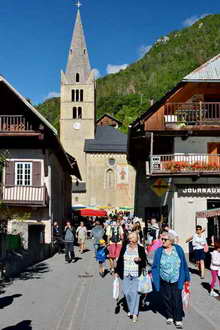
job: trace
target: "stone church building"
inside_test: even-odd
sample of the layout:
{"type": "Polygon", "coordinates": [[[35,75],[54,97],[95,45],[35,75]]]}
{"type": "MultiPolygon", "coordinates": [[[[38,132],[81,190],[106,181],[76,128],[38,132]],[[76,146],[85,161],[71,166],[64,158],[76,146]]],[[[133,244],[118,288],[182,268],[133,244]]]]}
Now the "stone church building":
{"type": "Polygon", "coordinates": [[[94,72],[91,68],[79,9],[78,9],[70,48],[65,72],[61,72],[61,98],[60,121],[60,139],[66,151],[72,156],[77,158],[82,178],[79,182],[77,178],[73,177],[73,184],[72,205],[82,204],[89,206],[106,208],[125,207],[133,208],[134,202],[134,190],[135,172],[133,168],[129,166],[126,159],[127,149],[127,135],[121,133],[118,129],[121,123],[111,116],[107,114],[96,120],[96,86],[94,72]]]}

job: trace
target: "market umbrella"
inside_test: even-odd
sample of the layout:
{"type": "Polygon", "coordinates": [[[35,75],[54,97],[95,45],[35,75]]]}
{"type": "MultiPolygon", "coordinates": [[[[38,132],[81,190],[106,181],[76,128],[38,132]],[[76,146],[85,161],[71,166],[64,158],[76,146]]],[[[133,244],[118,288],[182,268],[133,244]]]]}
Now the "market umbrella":
{"type": "Polygon", "coordinates": [[[76,213],[82,216],[92,216],[103,217],[107,216],[107,212],[104,210],[87,209],[86,209],[82,209],[80,210],[76,210],[76,213]]]}

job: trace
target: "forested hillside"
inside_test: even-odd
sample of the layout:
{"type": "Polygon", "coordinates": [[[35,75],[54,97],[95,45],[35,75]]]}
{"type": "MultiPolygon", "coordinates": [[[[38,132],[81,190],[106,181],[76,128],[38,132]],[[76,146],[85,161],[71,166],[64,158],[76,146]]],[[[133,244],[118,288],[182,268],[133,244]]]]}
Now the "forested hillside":
{"type": "MultiPolygon", "coordinates": [[[[169,34],[158,39],[147,54],[141,59],[124,70],[116,74],[112,74],[97,80],[97,117],[101,116],[103,113],[108,112],[124,123],[122,130],[126,131],[128,124],[132,122],[138,115],[147,110],[150,104],[150,99],[157,100],[162,96],[187,74],[200,65],[220,52],[220,15],[210,15],[198,21],[190,27],[178,31],[174,31],[169,34]]],[[[45,102],[37,107],[54,126],[58,129],[59,99],[54,98],[45,102]]]]}

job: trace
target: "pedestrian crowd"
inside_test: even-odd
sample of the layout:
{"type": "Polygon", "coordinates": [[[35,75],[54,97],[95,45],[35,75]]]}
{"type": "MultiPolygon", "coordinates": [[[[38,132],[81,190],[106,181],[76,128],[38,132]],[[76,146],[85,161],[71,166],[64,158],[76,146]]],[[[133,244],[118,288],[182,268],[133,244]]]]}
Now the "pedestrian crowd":
{"type": "MultiPolygon", "coordinates": [[[[104,221],[96,219],[91,230],[90,237],[93,241],[94,255],[98,264],[98,271],[102,279],[109,273],[113,276],[113,287],[115,300],[119,298],[118,290],[120,278],[123,293],[126,301],[128,316],[135,323],[137,322],[140,306],[145,307],[150,303],[151,297],[156,296],[158,301],[163,302],[163,312],[166,317],[168,326],[174,324],[177,329],[183,329],[184,307],[188,307],[190,294],[190,276],[188,267],[183,249],[179,244],[179,235],[166,223],[158,223],[156,219],[152,218],[146,224],[140,219],[131,217],[121,214],[107,217],[104,221]]],[[[77,240],[80,254],[86,251],[86,241],[88,233],[83,221],[81,221],[78,228],[74,229],[68,221],[64,229],[63,242],[65,246],[65,258],[67,262],[74,261],[75,257],[73,240],[77,240]]],[[[196,226],[196,232],[186,242],[192,242],[195,260],[202,280],[205,275],[205,266],[204,261],[206,252],[208,252],[208,247],[204,231],[201,226],[196,226]]],[[[210,295],[215,296],[219,295],[214,291],[215,284],[218,278],[220,285],[220,242],[215,242],[214,250],[211,254],[211,263],[210,270],[211,274],[210,295]]],[[[55,222],[54,231],[54,237],[58,247],[58,252],[61,252],[61,234],[59,230],[59,226],[55,222]]]]}

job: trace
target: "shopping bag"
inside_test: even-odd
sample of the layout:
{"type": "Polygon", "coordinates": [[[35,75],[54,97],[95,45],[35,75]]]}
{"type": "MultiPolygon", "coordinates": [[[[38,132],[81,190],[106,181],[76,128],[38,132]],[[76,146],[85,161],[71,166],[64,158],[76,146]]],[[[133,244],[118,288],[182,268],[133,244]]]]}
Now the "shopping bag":
{"type": "Polygon", "coordinates": [[[151,278],[149,274],[142,273],[140,277],[139,276],[138,291],[141,294],[146,294],[152,292],[153,288],[152,290],[152,285],[151,278]]]}
{"type": "Polygon", "coordinates": [[[185,283],[182,291],[182,299],[183,307],[184,311],[188,311],[190,307],[190,300],[191,292],[190,285],[187,281],[187,283],[185,283]]]}
{"type": "Polygon", "coordinates": [[[113,299],[117,300],[119,297],[119,279],[120,278],[116,277],[113,282],[113,299]]]}

